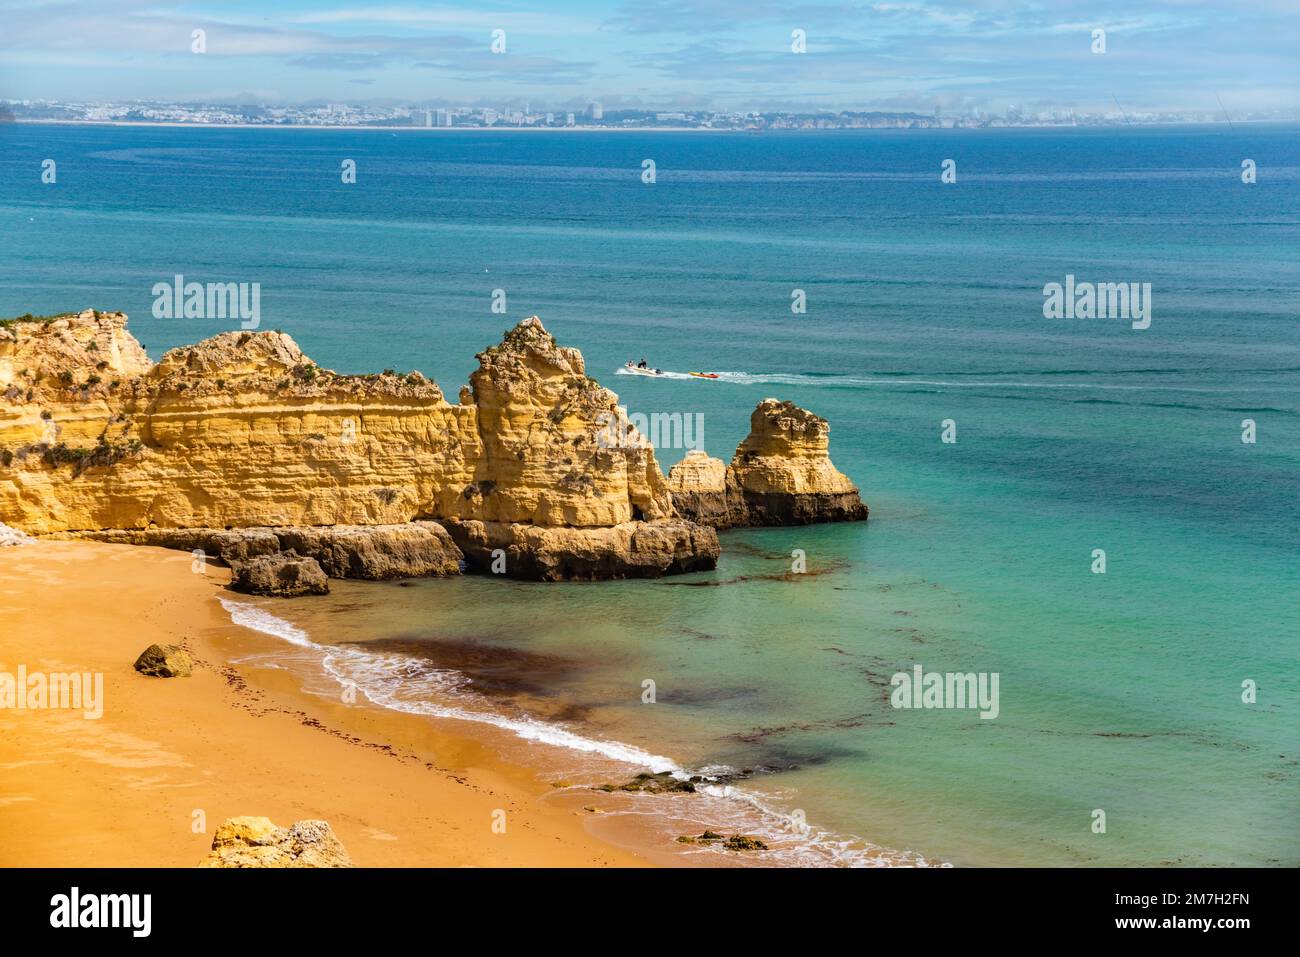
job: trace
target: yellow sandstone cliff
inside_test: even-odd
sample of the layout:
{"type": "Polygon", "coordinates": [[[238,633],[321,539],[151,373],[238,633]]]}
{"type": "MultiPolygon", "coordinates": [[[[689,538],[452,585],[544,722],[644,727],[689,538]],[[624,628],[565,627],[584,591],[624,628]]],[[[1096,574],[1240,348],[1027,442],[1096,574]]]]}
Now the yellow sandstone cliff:
{"type": "Polygon", "coordinates": [[[626,425],[615,394],[588,377],[579,351],[560,347],[535,316],[524,320],[486,351],[455,404],[419,372],[344,376],[314,365],[287,334],[276,332],[230,332],[168,352],[154,365],[127,329],[125,314],[87,311],[77,315],[4,321],[0,332],[0,523],[34,535],[79,536],[201,550],[218,561],[246,561],[288,550],[317,560],[329,576],[375,578],[457,573],[463,566],[543,580],[649,576],[714,567],[720,550],[714,527],[865,518],[855,487],[829,463],[825,421],[791,405],[767,399],[752,416],[752,431],[730,467],[689,456],[666,481],[649,443],[627,426],[627,441],[604,442],[611,418],[626,425]]]}
{"type": "Polygon", "coordinates": [[[499,546],[505,553],[504,572],[534,577],[612,577],[713,567],[718,551],[715,532],[676,518],[664,479],[648,446],[606,449],[597,441],[598,415],[616,410],[617,397],[587,377],[580,353],[558,347],[536,317],[525,320],[479,357],[480,367],[455,405],[421,374],[344,376],[315,366],[288,336],[277,332],[231,332],[169,352],[155,365],[126,329],[125,315],[89,312],[50,320],[10,321],[0,334],[0,521],[33,534],[117,532],[118,539],[181,545],[194,540],[169,530],[200,530],[203,539],[224,529],[396,525],[420,519],[439,519],[471,550],[467,561],[488,563],[499,546]],[[548,548],[573,551],[537,564],[526,553],[548,548]]]}

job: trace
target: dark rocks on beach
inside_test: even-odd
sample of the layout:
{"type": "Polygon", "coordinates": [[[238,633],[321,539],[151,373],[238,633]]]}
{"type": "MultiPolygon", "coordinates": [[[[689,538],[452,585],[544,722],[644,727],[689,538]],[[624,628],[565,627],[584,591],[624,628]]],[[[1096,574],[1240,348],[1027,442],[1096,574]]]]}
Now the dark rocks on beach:
{"type": "Polygon", "coordinates": [[[659,794],[664,793],[692,793],[696,791],[695,783],[703,779],[696,777],[689,780],[683,780],[675,777],[669,772],[639,773],[630,781],[621,785],[609,784],[595,786],[591,789],[607,792],[638,792],[659,794]]]}
{"type": "Polygon", "coordinates": [[[155,546],[190,551],[201,551],[212,563],[231,565],[288,550],[315,560],[328,577],[376,580],[460,574],[464,557],[440,522],[414,521],[395,525],[265,526],[229,529],[199,528],[155,528],[77,533],[71,536],[115,543],[155,546]]]}
{"type": "Polygon", "coordinates": [[[164,678],[192,676],[193,661],[190,654],[177,645],[163,645],[153,644],[140,654],[134,664],[134,669],[144,675],[164,678]]]}
{"type": "Polygon", "coordinates": [[[328,579],[315,558],[299,556],[296,552],[290,551],[261,556],[245,561],[238,561],[232,564],[233,577],[229,587],[233,590],[250,594],[277,597],[295,597],[305,595],[323,595],[329,592],[328,579]]]}
{"type": "Polygon", "coordinates": [[[463,555],[442,524],[430,521],[418,521],[397,525],[375,526],[291,527],[275,530],[281,548],[314,557],[328,577],[376,580],[432,576],[450,576],[460,574],[463,555]]]}
{"type": "Polygon", "coordinates": [[[684,835],[677,838],[678,843],[709,846],[719,845],[728,850],[739,851],[763,851],[771,849],[761,840],[751,836],[735,834],[729,837],[712,830],[705,830],[701,835],[697,836],[684,835]]]}
{"type": "Polygon", "coordinates": [[[725,840],[725,835],[711,830],[706,829],[701,835],[697,836],[684,835],[677,838],[677,842],[687,844],[711,844],[725,840]]]}

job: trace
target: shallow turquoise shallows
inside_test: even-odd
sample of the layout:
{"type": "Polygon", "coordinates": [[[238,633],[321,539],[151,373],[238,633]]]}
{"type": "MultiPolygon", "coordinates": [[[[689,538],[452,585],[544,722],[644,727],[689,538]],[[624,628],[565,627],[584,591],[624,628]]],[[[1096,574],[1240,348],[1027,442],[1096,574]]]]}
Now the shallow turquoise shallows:
{"type": "MultiPolygon", "coordinates": [[[[262,327],[288,331],[319,364],[348,372],[420,368],[454,397],[482,348],[534,312],[633,412],[702,415],[704,449],[729,459],[760,398],[787,398],[830,420],[834,463],[861,486],[869,523],[726,533],[717,572],[649,582],[543,586],[475,578],[399,586],[343,583],[326,605],[270,605],[320,642],[411,655],[468,678],[481,704],[672,759],[680,768],[752,769],[741,785],[829,832],[959,865],[1300,864],[1300,520],[1300,174],[1295,127],[1237,125],[1233,128],[770,134],[591,134],[96,128],[0,125],[0,316],[91,308],[124,310],[152,355],[235,326],[228,320],[154,319],[152,287],[179,274],[196,281],[260,282],[262,327]],[[1043,287],[1072,275],[1079,282],[1151,283],[1150,328],[1117,319],[1045,319],[1043,287]],[[998,674],[998,711],[893,708],[890,679],[919,665],[926,671],[998,674]],[[715,381],[618,376],[623,362],[642,357],[665,370],[731,373],[715,381]],[[44,158],[57,160],[57,184],[40,183],[44,158]],[[643,159],[656,160],[658,183],[641,183],[643,159]],[[1242,159],[1257,162],[1258,183],[1241,182],[1242,159]],[[357,183],[341,182],[342,160],[356,160],[357,183]],[[952,158],[958,182],[941,183],[941,163],[952,158]],[[507,315],[491,311],[496,289],[505,290],[507,315]],[[806,294],[807,314],[791,312],[795,289],[806,294]],[[642,704],[644,680],[655,681],[656,704],[642,704]]],[[[664,469],[685,453],[661,448],[664,469]]]]}

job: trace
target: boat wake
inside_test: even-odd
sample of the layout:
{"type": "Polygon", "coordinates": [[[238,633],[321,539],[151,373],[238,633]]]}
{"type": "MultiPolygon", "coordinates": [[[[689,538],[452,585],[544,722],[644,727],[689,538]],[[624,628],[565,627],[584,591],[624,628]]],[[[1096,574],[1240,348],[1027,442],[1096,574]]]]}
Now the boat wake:
{"type": "MultiPolygon", "coordinates": [[[[1299,415],[1300,409],[1256,406],[1248,397],[1251,393],[1277,391],[1278,386],[1265,383],[1209,387],[1160,382],[1059,381],[1055,372],[981,373],[977,374],[949,373],[943,379],[922,373],[885,373],[869,376],[824,373],[756,373],[736,371],[716,372],[706,379],[687,373],[667,371],[651,376],[620,369],[619,374],[640,375],[650,378],[728,383],[735,385],[779,385],[848,390],[891,390],[920,393],[942,393],[954,390],[978,390],[1000,398],[1036,397],[1044,401],[1075,403],[1105,402],[1129,405],[1170,407],[1210,411],[1264,411],[1287,415],[1299,415]],[[1207,398],[1208,405],[1189,402],[1155,400],[1154,395],[1163,393],[1210,396],[1235,397],[1235,405],[1224,405],[1207,398]],[[1089,392],[1115,396],[1110,399],[1088,396],[1089,392]]],[[[1085,373],[1118,378],[1123,372],[1085,373]]]]}
{"type": "MultiPolygon", "coordinates": [[[[743,385],[768,383],[836,388],[865,388],[881,386],[910,386],[917,385],[954,388],[1082,389],[1133,391],[1167,391],[1217,394],[1257,391],[1259,387],[1246,386],[1219,388],[1210,388],[1169,384],[1036,381],[1020,381],[998,378],[997,373],[987,374],[982,378],[927,378],[922,374],[904,373],[870,376],[806,373],[760,373],[729,371],[712,373],[709,379],[688,373],[665,371],[649,376],[620,368],[618,374],[640,375],[650,378],[685,379],[724,382],[743,385]]],[[[1017,373],[1023,375],[1036,373],[1017,373]]]]}
{"type": "Polygon", "coordinates": [[[616,370],[616,374],[654,379],[671,379],[680,380],[689,379],[693,380],[699,378],[688,373],[660,370],[656,372],[651,372],[620,367],[616,370]]]}

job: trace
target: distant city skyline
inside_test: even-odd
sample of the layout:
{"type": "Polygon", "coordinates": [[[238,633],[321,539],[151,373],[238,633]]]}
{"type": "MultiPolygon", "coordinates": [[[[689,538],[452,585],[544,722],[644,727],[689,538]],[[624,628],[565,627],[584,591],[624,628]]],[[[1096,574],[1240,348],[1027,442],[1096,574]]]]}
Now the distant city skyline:
{"type": "Polygon", "coordinates": [[[977,109],[955,113],[936,108],[932,114],[913,111],[834,111],[790,112],[626,109],[607,111],[595,100],[579,111],[537,109],[531,106],[437,107],[421,104],[389,106],[337,103],[304,105],[264,104],[175,103],[163,101],[105,101],[79,102],[0,100],[0,121],[186,125],[199,126],[242,125],[395,129],[405,127],[422,129],[443,128],[653,129],[658,128],[734,130],[867,129],[944,129],[963,128],[1093,126],[1294,121],[1295,113],[1276,112],[1227,115],[1222,108],[1200,111],[1128,111],[1119,106],[1101,112],[1049,109],[1029,111],[1014,107],[1002,114],[977,109]]]}
{"type": "Polygon", "coordinates": [[[129,0],[0,0],[0,98],[67,101],[168,99],[174,102],[412,104],[479,107],[530,102],[550,111],[580,111],[596,100],[607,109],[815,112],[819,110],[989,112],[1064,110],[1097,113],[1113,110],[1246,114],[1295,112],[1300,99],[1300,67],[1293,48],[1300,31],[1300,6],[1290,0],[1257,0],[1249,5],[1211,0],[1149,0],[1145,3],[1011,0],[981,5],[944,0],[786,5],[759,0],[598,0],[423,5],[401,2],[211,0],[205,3],[129,0]]]}

